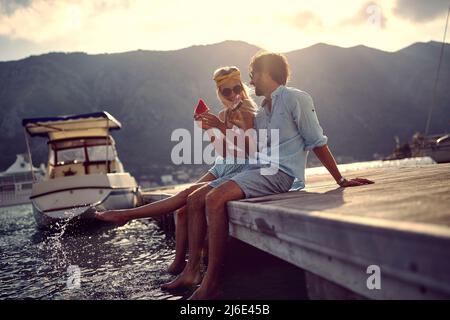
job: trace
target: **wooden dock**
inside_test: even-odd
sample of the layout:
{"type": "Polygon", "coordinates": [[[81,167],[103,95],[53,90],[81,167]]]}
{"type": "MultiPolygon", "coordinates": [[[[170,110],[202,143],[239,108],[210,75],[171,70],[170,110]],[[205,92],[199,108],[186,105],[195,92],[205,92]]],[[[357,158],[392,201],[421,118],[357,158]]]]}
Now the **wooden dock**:
{"type": "MultiPolygon", "coordinates": [[[[236,238],[293,264],[305,271],[308,294],[311,299],[355,299],[359,298],[382,299],[450,299],[450,163],[412,167],[384,168],[345,173],[348,178],[360,176],[374,180],[376,184],[350,188],[338,188],[329,175],[318,175],[307,178],[307,186],[305,190],[257,198],[229,202],[230,234],[236,238]],[[381,289],[369,288],[367,281],[373,274],[367,270],[369,266],[379,267],[381,289]]],[[[145,196],[146,201],[155,201],[171,195],[187,185],[146,191],[145,196]]],[[[171,217],[165,217],[167,223],[171,221],[171,217]]]]}

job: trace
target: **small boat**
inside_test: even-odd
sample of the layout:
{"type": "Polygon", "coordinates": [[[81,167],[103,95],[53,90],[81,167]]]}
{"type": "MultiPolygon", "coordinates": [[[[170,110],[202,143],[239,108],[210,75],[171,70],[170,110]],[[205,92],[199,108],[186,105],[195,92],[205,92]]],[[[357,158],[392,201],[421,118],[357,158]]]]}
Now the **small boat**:
{"type": "Polygon", "coordinates": [[[445,163],[450,162],[450,135],[446,134],[430,135],[426,136],[416,133],[413,137],[411,143],[412,152],[413,156],[417,157],[428,156],[438,163],[445,163]]]}
{"type": "Polygon", "coordinates": [[[430,157],[437,163],[446,163],[450,162],[450,134],[446,133],[426,136],[417,132],[413,136],[410,142],[401,145],[397,136],[396,139],[396,145],[392,154],[384,158],[383,160],[395,160],[407,158],[424,157],[430,157]]]}
{"type": "MultiPolygon", "coordinates": [[[[137,206],[140,201],[140,190],[135,178],[125,171],[121,162],[118,157],[114,139],[110,134],[110,130],[117,130],[121,128],[121,123],[107,112],[98,112],[94,113],[55,117],[23,119],[22,124],[30,137],[40,136],[48,139],[48,163],[45,177],[40,181],[34,180],[30,197],[32,204],[35,219],[39,228],[47,228],[62,220],[87,221],[92,219],[92,212],[114,209],[125,209],[137,206]]],[[[26,139],[30,160],[31,156],[27,134],[26,139]]]]}

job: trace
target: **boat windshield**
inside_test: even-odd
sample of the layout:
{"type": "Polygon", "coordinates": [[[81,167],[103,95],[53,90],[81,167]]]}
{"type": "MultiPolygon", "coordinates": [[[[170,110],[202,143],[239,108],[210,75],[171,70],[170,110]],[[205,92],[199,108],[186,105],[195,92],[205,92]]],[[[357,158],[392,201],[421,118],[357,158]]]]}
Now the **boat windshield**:
{"type": "Polygon", "coordinates": [[[87,147],[87,150],[89,161],[99,161],[114,160],[115,156],[115,151],[113,147],[104,145],[105,146],[95,146],[87,147]]]}
{"type": "Polygon", "coordinates": [[[116,156],[116,151],[113,145],[106,145],[105,139],[81,139],[77,140],[55,141],[50,144],[49,157],[49,164],[58,166],[70,164],[82,163],[99,162],[108,160],[113,161],[116,156]]]}
{"type": "Polygon", "coordinates": [[[69,149],[57,150],[57,165],[63,165],[71,163],[82,163],[86,161],[84,148],[73,148],[69,149]]]}

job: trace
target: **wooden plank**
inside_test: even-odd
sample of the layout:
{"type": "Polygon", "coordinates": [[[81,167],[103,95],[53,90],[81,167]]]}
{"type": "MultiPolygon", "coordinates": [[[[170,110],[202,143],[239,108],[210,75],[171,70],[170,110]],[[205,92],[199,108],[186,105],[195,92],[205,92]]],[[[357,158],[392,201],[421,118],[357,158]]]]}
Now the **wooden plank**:
{"type": "Polygon", "coordinates": [[[335,183],[327,175],[320,180],[316,177],[315,183],[302,191],[251,199],[241,200],[245,202],[276,206],[298,210],[304,213],[309,212],[324,212],[332,214],[347,216],[350,214],[356,216],[377,218],[389,220],[414,222],[450,226],[450,164],[428,166],[421,168],[413,168],[397,169],[393,168],[369,170],[366,174],[356,173],[349,174],[349,177],[362,176],[375,180],[376,184],[355,188],[337,188],[335,183]]]}

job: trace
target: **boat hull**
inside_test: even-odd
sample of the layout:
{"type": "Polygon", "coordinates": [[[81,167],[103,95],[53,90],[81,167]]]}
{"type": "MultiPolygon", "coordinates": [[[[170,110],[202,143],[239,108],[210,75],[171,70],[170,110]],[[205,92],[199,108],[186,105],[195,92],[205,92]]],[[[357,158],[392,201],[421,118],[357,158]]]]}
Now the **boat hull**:
{"type": "Polygon", "coordinates": [[[38,227],[43,229],[68,222],[70,220],[74,220],[71,222],[81,222],[79,221],[88,222],[94,220],[93,213],[96,211],[101,211],[119,209],[127,209],[136,207],[138,200],[138,195],[136,190],[120,190],[116,191],[112,191],[105,199],[102,203],[80,207],[75,207],[67,209],[45,212],[33,204],[33,214],[38,227]]]}
{"type": "Polygon", "coordinates": [[[446,163],[450,162],[450,144],[442,147],[429,148],[425,148],[421,150],[423,154],[430,157],[435,161],[438,163],[446,163]]]}
{"type": "Polygon", "coordinates": [[[138,204],[140,195],[139,189],[134,179],[127,174],[119,174],[119,176],[113,174],[103,175],[78,177],[62,178],[57,181],[51,180],[39,183],[33,187],[33,194],[31,198],[35,220],[39,228],[48,228],[54,225],[64,224],[69,221],[94,221],[93,212],[98,211],[133,208],[138,204]]]}

